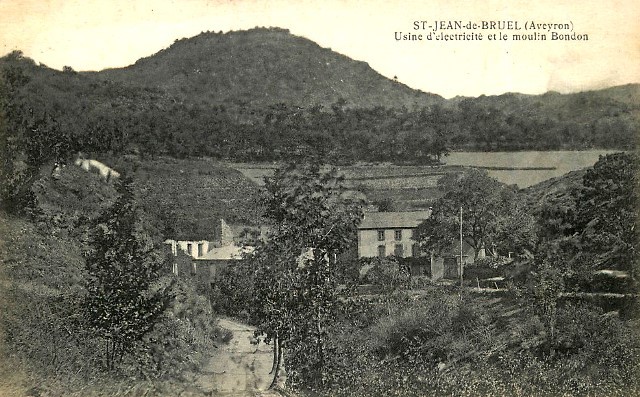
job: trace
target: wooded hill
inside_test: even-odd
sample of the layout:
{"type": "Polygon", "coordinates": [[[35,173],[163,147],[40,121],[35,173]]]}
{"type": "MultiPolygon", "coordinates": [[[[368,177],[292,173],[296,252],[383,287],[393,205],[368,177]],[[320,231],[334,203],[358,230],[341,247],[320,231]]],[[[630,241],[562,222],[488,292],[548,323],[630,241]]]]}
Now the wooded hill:
{"type": "Polygon", "coordinates": [[[640,124],[640,85],[630,85],[568,95],[553,93],[538,95],[509,94],[446,100],[436,95],[422,92],[381,76],[365,63],[355,61],[281,29],[258,28],[247,31],[223,33],[203,33],[193,38],[178,40],[170,47],[125,68],[78,73],[66,66],[62,72],[40,65],[16,52],[0,58],[4,84],[12,87],[10,102],[18,124],[31,119],[52,142],[64,142],[86,152],[122,154],[167,155],[174,157],[204,156],[238,161],[275,160],[310,154],[324,156],[330,163],[343,164],[358,161],[389,161],[397,163],[436,163],[450,150],[577,150],[593,148],[634,149],[640,124]]]}
{"type": "Polygon", "coordinates": [[[291,35],[288,30],[257,28],[252,30],[224,33],[206,32],[192,38],[176,40],[170,47],[155,54],[141,59],[131,66],[87,74],[101,80],[110,80],[145,87],[159,88],[182,100],[193,103],[263,107],[278,103],[284,103],[305,108],[318,105],[329,107],[343,97],[351,107],[368,108],[377,106],[399,108],[403,106],[411,108],[445,102],[440,96],[412,89],[403,84],[387,79],[369,67],[366,62],[355,61],[302,37],[291,35]]]}

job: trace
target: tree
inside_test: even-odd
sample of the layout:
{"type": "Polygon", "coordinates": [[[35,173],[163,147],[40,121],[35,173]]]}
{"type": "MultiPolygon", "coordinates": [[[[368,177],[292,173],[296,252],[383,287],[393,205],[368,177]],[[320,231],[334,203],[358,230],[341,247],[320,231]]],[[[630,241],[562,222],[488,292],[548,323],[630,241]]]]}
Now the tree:
{"type": "Polygon", "coordinates": [[[371,266],[368,270],[364,278],[365,283],[373,285],[386,303],[388,315],[391,315],[392,302],[404,297],[403,291],[409,287],[410,281],[410,275],[409,268],[400,264],[397,258],[393,257],[386,257],[384,258],[367,258],[362,261],[371,266]]]}
{"type": "MultiPolygon", "coordinates": [[[[24,214],[30,209],[35,207],[35,196],[31,190],[31,186],[35,178],[35,173],[33,168],[21,166],[20,161],[20,154],[22,150],[19,138],[20,124],[18,120],[19,108],[15,103],[18,90],[30,80],[19,67],[3,67],[0,82],[0,186],[2,208],[7,212],[17,214],[24,214]]],[[[15,52],[10,55],[15,58],[21,57],[21,53],[15,52]]]]}
{"type": "Polygon", "coordinates": [[[634,268],[638,263],[638,256],[636,248],[638,243],[637,219],[638,203],[638,181],[637,176],[640,169],[640,161],[637,155],[626,153],[615,153],[600,157],[594,167],[586,172],[583,178],[583,188],[575,192],[576,201],[575,222],[576,229],[579,234],[583,253],[590,257],[589,261],[597,268],[617,268],[630,271],[635,278],[634,268]]]}
{"type": "Polygon", "coordinates": [[[254,322],[258,324],[256,333],[265,335],[266,340],[274,342],[274,386],[277,382],[279,364],[283,348],[287,348],[287,367],[289,379],[313,388],[314,382],[324,382],[327,328],[334,317],[337,301],[337,281],[340,273],[336,256],[351,246],[356,235],[356,228],[362,216],[361,203],[350,198],[335,170],[324,172],[318,162],[297,165],[291,164],[276,171],[274,177],[266,179],[265,213],[271,229],[267,241],[257,248],[251,259],[256,269],[254,322]]]}
{"type": "Polygon", "coordinates": [[[417,234],[423,250],[439,254],[451,249],[460,234],[460,211],[462,207],[462,228],[463,240],[474,249],[474,257],[477,258],[481,248],[495,254],[497,250],[505,251],[522,252],[526,249],[530,249],[535,241],[535,225],[534,220],[520,200],[514,187],[507,186],[488,176],[485,170],[471,169],[459,174],[449,173],[438,181],[438,187],[445,195],[435,203],[431,216],[418,226],[417,234]]]}
{"type": "Polygon", "coordinates": [[[392,212],[396,211],[397,206],[393,199],[394,198],[388,197],[387,198],[383,198],[378,200],[373,201],[371,204],[377,207],[378,211],[383,212],[392,212]]]}
{"type": "Polygon", "coordinates": [[[2,68],[0,75],[0,196],[2,207],[8,212],[21,215],[33,213],[37,206],[35,196],[31,190],[32,186],[41,175],[41,170],[46,167],[53,169],[58,165],[67,162],[71,155],[78,151],[75,142],[70,132],[60,127],[57,116],[35,99],[32,93],[25,89],[31,80],[21,65],[22,53],[14,51],[9,57],[10,62],[2,68]]]}
{"type": "Polygon", "coordinates": [[[115,203],[102,214],[96,221],[91,243],[91,250],[87,253],[86,268],[88,274],[86,306],[86,315],[89,323],[97,334],[105,340],[105,362],[108,369],[114,369],[117,360],[121,360],[124,354],[131,353],[136,345],[154,326],[171,301],[169,290],[171,286],[160,286],[161,269],[163,265],[161,256],[154,254],[152,246],[148,238],[141,229],[134,198],[132,180],[127,177],[120,181],[118,187],[119,196],[115,203]]]}

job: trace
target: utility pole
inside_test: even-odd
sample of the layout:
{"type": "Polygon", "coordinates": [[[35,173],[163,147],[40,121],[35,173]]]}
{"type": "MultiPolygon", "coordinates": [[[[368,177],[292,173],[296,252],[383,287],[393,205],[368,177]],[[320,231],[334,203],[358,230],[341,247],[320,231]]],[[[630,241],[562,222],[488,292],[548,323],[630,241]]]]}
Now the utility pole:
{"type": "Polygon", "coordinates": [[[464,286],[463,285],[463,230],[462,205],[460,208],[460,262],[459,269],[460,283],[460,287],[464,286]]]}

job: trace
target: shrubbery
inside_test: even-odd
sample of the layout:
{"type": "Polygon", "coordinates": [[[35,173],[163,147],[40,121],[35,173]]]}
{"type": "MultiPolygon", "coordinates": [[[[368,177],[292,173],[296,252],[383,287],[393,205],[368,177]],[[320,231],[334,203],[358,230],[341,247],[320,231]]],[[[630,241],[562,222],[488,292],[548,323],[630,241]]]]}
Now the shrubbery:
{"type": "Polygon", "coordinates": [[[231,265],[218,268],[211,282],[211,289],[209,295],[210,300],[216,313],[237,318],[250,323],[251,322],[249,310],[250,303],[254,298],[254,270],[244,261],[239,261],[231,265]]]}
{"type": "Polygon", "coordinates": [[[222,340],[227,336],[216,325],[216,319],[208,299],[196,293],[194,286],[184,282],[179,282],[172,288],[175,300],[170,308],[163,316],[155,327],[145,338],[144,344],[138,352],[137,369],[147,377],[154,378],[170,376],[178,377],[186,370],[196,370],[213,347],[215,341],[222,340]]]}
{"type": "MultiPolygon", "coordinates": [[[[325,392],[332,395],[351,396],[392,395],[402,396],[447,395],[477,396],[536,395],[633,395],[640,391],[637,377],[640,363],[640,349],[637,326],[587,305],[558,305],[554,313],[554,336],[550,334],[548,314],[537,311],[525,301],[503,298],[498,306],[493,299],[461,295],[441,290],[433,290],[429,295],[408,304],[400,303],[389,316],[383,305],[377,304],[382,310],[374,310],[370,302],[365,310],[376,320],[350,319],[347,313],[331,330],[330,378],[325,392]]],[[[356,313],[351,302],[349,312],[356,313]]]]}
{"type": "MultiPolygon", "coordinates": [[[[85,226],[76,223],[77,217],[61,217],[57,222],[48,222],[47,215],[56,213],[55,207],[50,207],[34,221],[15,218],[5,214],[0,214],[0,228],[3,232],[3,240],[0,252],[1,317],[0,321],[2,361],[12,365],[11,371],[24,374],[20,384],[0,385],[0,395],[9,387],[24,395],[23,385],[33,388],[29,393],[56,395],[111,395],[138,388],[145,380],[170,383],[185,371],[195,369],[212,348],[214,340],[226,337],[215,327],[215,320],[208,298],[197,293],[196,287],[187,281],[177,281],[169,292],[174,298],[168,309],[159,316],[156,323],[144,337],[132,344],[129,352],[107,373],[104,367],[104,339],[94,333],[85,316],[87,292],[85,285],[87,277],[82,252],[86,249],[85,226]]],[[[152,288],[169,284],[173,277],[169,272],[172,264],[161,264],[162,278],[153,283],[152,288]]],[[[161,260],[162,254],[157,252],[150,257],[161,260]]],[[[9,370],[0,364],[0,374],[9,370]]],[[[154,386],[145,383],[147,390],[154,390],[154,386]]]]}
{"type": "Polygon", "coordinates": [[[467,279],[474,280],[478,279],[480,280],[497,277],[504,277],[507,266],[512,262],[508,259],[503,257],[493,257],[490,256],[476,259],[473,264],[465,264],[464,271],[464,277],[467,279]]]}

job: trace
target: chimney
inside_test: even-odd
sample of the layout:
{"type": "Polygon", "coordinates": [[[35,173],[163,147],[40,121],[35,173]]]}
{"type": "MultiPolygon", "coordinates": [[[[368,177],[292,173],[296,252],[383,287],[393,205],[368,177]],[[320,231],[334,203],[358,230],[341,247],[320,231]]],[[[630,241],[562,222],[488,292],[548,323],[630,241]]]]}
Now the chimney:
{"type": "Polygon", "coordinates": [[[232,230],[224,220],[225,219],[220,219],[220,226],[219,224],[220,229],[219,238],[220,244],[221,246],[225,246],[232,245],[234,241],[234,235],[232,230]]]}

